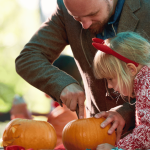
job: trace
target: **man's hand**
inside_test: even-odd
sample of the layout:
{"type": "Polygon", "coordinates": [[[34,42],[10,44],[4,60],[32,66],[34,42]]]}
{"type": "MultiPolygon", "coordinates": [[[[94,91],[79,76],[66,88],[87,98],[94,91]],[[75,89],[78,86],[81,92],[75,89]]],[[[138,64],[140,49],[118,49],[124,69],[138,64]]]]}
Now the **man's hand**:
{"type": "Polygon", "coordinates": [[[78,84],[74,83],[72,84],[71,84],[64,88],[62,92],[61,93],[60,98],[62,101],[70,110],[75,111],[76,109],[77,103],[79,106],[79,117],[80,119],[84,118],[84,107],[85,95],[83,90],[78,84]]]}
{"type": "Polygon", "coordinates": [[[108,134],[112,134],[115,130],[116,128],[117,130],[117,134],[116,143],[118,142],[121,136],[122,132],[123,129],[125,125],[125,121],[121,115],[117,112],[115,110],[111,109],[111,110],[104,112],[106,111],[103,111],[95,115],[96,119],[97,118],[105,117],[106,119],[105,121],[101,123],[101,127],[103,128],[107,126],[108,124],[112,123],[112,125],[110,129],[108,130],[108,134]]]}

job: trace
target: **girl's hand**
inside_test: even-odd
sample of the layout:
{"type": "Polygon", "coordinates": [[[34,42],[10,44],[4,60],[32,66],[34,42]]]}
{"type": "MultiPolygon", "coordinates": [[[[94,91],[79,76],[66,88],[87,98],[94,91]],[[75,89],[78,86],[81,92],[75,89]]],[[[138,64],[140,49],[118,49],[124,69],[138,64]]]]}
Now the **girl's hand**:
{"type": "Polygon", "coordinates": [[[107,143],[103,143],[105,144],[101,144],[97,146],[96,150],[111,150],[112,148],[116,148],[114,146],[107,143]]]}
{"type": "Polygon", "coordinates": [[[112,125],[110,129],[108,130],[108,134],[112,134],[115,130],[116,128],[117,130],[116,144],[118,142],[121,136],[122,132],[123,129],[125,125],[125,121],[121,115],[117,112],[115,110],[111,109],[110,111],[103,111],[95,115],[96,119],[97,118],[105,117],[106,119],[101,125],[102,128],[105,128],[108,124],[112,123],[112,125]]]}

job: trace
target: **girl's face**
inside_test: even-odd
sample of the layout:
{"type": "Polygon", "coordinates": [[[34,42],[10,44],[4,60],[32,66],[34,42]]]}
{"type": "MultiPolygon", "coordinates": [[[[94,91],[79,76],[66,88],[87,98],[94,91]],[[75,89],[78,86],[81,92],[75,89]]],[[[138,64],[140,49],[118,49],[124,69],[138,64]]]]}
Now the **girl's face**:
{"type": "Polygon", "coordinates": [[[117,77],[115,78],[110,78],[106,79],[108,84],[108,88],[112,88],[117,92],[118,92],[123,95],[126,96],[130,96],[127,94],[127,90],[124,88],[122,92],[122,94],[120,91],[118,86],[118,82],[117,77]]]}

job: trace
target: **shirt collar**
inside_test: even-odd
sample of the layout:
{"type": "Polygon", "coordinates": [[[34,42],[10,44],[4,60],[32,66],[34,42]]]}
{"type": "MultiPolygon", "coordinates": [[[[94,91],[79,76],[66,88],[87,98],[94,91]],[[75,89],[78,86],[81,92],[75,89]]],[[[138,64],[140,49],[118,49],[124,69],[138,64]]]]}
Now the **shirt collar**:
{"type": "Polygon", "coordinates": [[[115,11],[115,14],[112,16],[111,17],[109,20],[108,24],[114,24],[120,16],[122,10],[125,0],[118,0],[115,11]]]}

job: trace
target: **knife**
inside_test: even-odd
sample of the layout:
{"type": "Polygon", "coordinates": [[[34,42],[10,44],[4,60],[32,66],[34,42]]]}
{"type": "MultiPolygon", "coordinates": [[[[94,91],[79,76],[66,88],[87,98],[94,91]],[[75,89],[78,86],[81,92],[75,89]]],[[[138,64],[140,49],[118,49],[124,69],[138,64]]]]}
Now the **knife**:
{"type": "Polygon", "coordinates": [[[76,110],[76,114],[79,120],[79,105],[77,103],[76,110]]]}

